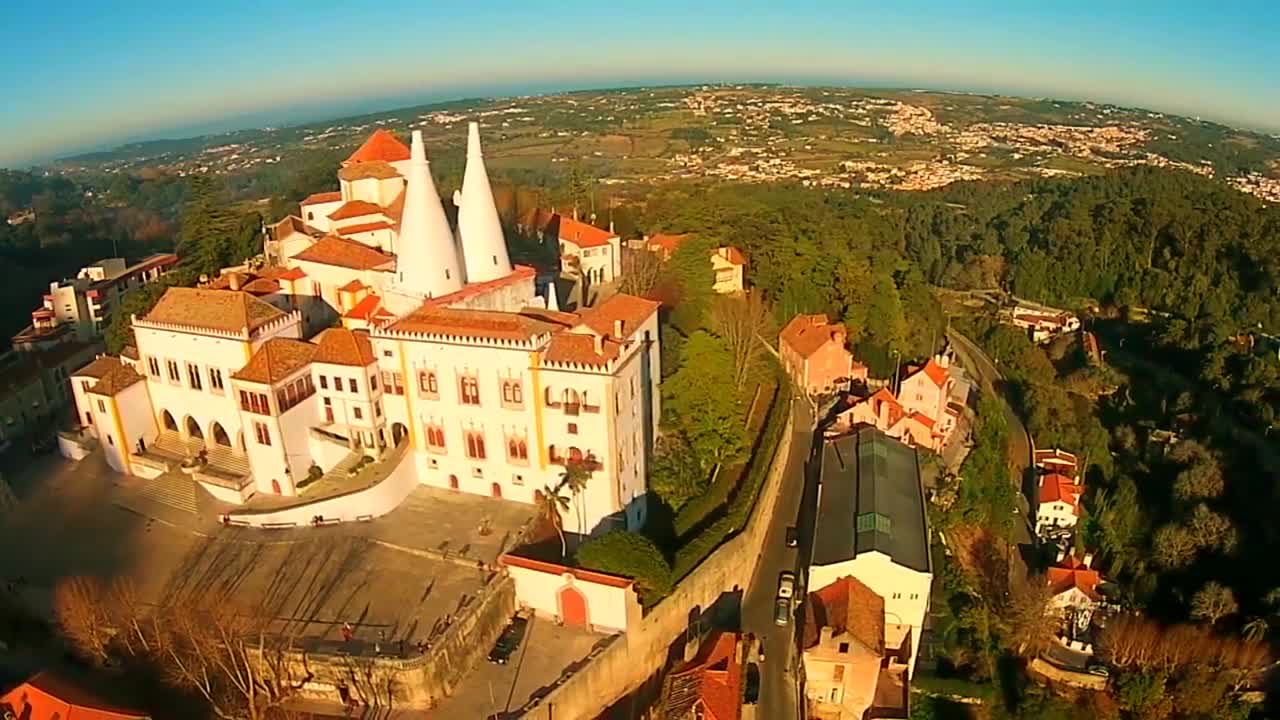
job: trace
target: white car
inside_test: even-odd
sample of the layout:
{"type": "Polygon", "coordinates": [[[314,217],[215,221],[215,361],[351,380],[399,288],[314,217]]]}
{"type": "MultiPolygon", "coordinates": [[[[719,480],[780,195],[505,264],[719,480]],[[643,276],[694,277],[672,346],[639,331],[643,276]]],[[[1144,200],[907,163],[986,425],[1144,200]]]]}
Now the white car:
{"type": "Polygon", "coordinates": [[[777,593],[777,598],[788,599],[794,598],[795,590],[795,574],[788,571],[783,571],[779,576],[779,581],[777,593]]]}

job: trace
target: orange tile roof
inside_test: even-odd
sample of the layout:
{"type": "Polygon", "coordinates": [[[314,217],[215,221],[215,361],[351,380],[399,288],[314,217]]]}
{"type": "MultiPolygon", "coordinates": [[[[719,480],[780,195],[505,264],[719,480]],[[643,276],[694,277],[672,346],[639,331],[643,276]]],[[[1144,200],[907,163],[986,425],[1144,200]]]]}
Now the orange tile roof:
{"type": "Polygon", "coordinates": [[[1054,595],[1060,594],[1069,590],[1074,587],[1078,589],[1093,600],[1102,599],[1096,587],[1102,582],[1100,573],[1087,567],[1074,556],[1070,555],[1063,560],[1059,565],[1048,569],[1046,579],[1054,595]]]}
{"type": "Polygon", "coordinates": [[[595,367],[605,366],[610,361],[618,357],[621,349],[620,343],[612,339],[602,339],[597,353],[596,337],[586,333],[562,332],[552,336],[543,352],[543,358],[546,362],[570,364],[595,367]]]}
{"type": "Polygon", "coordinates": [[[1084,489],[1082,485],[1078,485],[1069,477],[1054,472],[1040,477],[1039,503],[1044,504],[1058,502],[1064,502],[1074,510],[1078,507],[1079,498],[1084,489]]]}
{"type": "Polygon", "coordinates": [[[280,285],[276,280],[259,277],[251,280],[241,286],[242,290],[256,296],[268,295],[280,292],[280,285]]]}
{"type": "Polygon", "coordinates": [[[809,358],[829,343],[843,344],[845,331],[842,326],[830,323],[826,314],[805,315],[801,314],[791,319],[780,333],[780,342],[785,344],[802,357],[809,358]]]}
{"type": "Polygon", "coordinates": [[[233,379],[257,383],[270,384],[284,379],[311,362],[317,349],[314,344],[300,340],[287,338],[271,338],[262,344],[253,354],[249,361],[243,368],[232,375],[233,379]]]}
{"type": "Polygon", "coordinates": [[[334,202],[342,200],[342,193],[339,191],[325,192],[312,194],[300,202],[301,206],[334,202]]]}
{"type": "Polygon", "coordinates": [[[384,221],[375,221],[377,222],[364,223],[343,227],[336,230],[337,234],[344,237],[361,233],[390,229],[394,227],[391,223],[384,221]]]}
{"type": "Polygon", "coordinates": [[[730,263],[737,266],[745,266],[746,262],[742,253],[738,248],[731,246],[726,246],[716,249],[716,254],[730,263]]]}
{"type": "Polygon", "coordinates": [[[100,379],[106,375],[110,370],[120,365],[120,361],[116,358],[104,355],[95,359],[83,367],[74,372],[70,373],[70,377],[86,377],[96,379],[100,379]]]}
{"type": "Polygon", "coordinates": [[[367,333],[343,328],[330,328],[323,331],[315,340],[317,348],[312,362],[362,367],[374,363],[376,359],[367,333]]]}
{"type": "Polygon", "coordinates": [[[472,310],[425,305],[393,323],[387,330],[399,332],[434,335],[464,339],[472,338],[524,342],[559,329],[557,325],[541,320],[514,313],[483,310],[472,310]]]}
{"type": "Polygon", "coordinates": [[[501,565],[527,569],[548,574],[559,578],[566,574],[571,574],[576,578],[585,582],[603,585],[616,588],[629,588],[634,585],[634,581],[627,578],[579,568],[508,554],[503,554],[498,558],[501,565]]]}
{"type": "Polygon", "coordinates": [[[511,285],[536,276],[538,272],[530,266],[516,265],[510,275],[485,282],[466,285],[459,290],[445,295],[438,296],[427,301],[430,306],[447,307],[477,296],[486,294],[501,287],[511,285]]]}
{"type": "Polygon", "coordinates": [[[580,323],[580,316],[576,313],[553,310],[543,308],[527,307],[520,310],[520,314],[557,324],[566,329],[572,328],[580,323]]]}
{"type": "Polygon", "coordinates": [[[403,143],[396,135],[385,129],[380,128],[374,131],[368,139],[345,161],[344,165],[379,161],[384,162],[396,162],[410,159],[410,148],[403,143]]]}
{"type": "Polygon", "coordinates": [[[944,367],[933,358],[930,358],[922,369],[928,378],[937,386],[942,387],[949,378],[949,370],[944,367]]]}
{"type": "Polygon", "coordinates": [[[381,307],[382,299],[378,294],[370,294],[365,297],[343,316],[347,318],[369,321],[376,317],[385,316],[390,316],[390,313],[386,311],[381,307]]]}
{"type": "Polygon", "coordinates": [[[631,335],[661,307],[660,302],[621,293],[612,296],[600,304],[580,312],[580,323],[586,326],[596,333],[603,336],[614,336],[615,321],[621,320],[623,324],[622,335],[616,339],[622,339],[631,335]]]}
{"type": "Polygon", "coordinates": [[[170,287],[144,319],[150,322],[187,326],[218,331],[251,331],[284,315],[282,311],[248,293],[240,291],[178,287],[170,287]]]}
{"type": "Polygon", "coordinates": [[[664,703],[664,717],[674,718],[697,717],[706,720],[738,720],[741,716],[742,687],[741,664],[738,659],[738,635],[717,630],[704,641],[697,656],[685,667],[672,673],[668,681],[672,691],[668,693],[664,703]]]}
{"type": "Polygon", "coordinates": [[[41,672],[0,697],[0,708],[22,720],[135,720],[146,720],[149,716],[139,711],[115,707],[71,681],[47,672],[41,672]]]}
{"type": "Polygon", "coordinates": [[[685,233],[683,234],[656,234],[648,237],[647,242],[650,250],[656,250],[661,252],[664,256],[668,256],[676,250],[691,234],[685,233]]]}
{"type": "Polygon", "coordinates": [[[935,421],[931,418],[919,412],[913,412],[908,417],[924,426],[927,429],[932,431],[935,426],[935,421]]]}
{"type": "Polygon", "coordinates": [[[803,647],[808,649],[819,643],[821,627],[831,627],[834,635],[845,634],[875,656],[883,657],[885,624],[884,599],[861,581],[851,576],[845,576],[814,592],[810,592],[805,604],[805,617],[803,647]]]}
{"type": "Polygon", "coordinates": [[[1034,463],[1037,467],[1044,468],[1050,465],[1065,468],[1069,468],[1073,474],[1077,466],[1077,459],[1074,454],[1055,448],[1047,450],[1036,450],[1034,453],[1034,463]]]}
{"type": "Polygon", "coordinates": [[[342,292],[357,292],[367,287],[369,287],[358,279],[353,279],[337,289],[342,292]]]}
{"type": "Polygon", "coordinates": [[[276,279],[280,279],[294,281],[302,279],[307,277],[306,273],[300,268],[294,267],[285,270],[276,275],[276,279]]]}
{"type": "Polygon", "coordinates": [[[291,258],[296,261],[304,261],[362,270],[390,268],[394,261],[393,257],[362,243],[332,235],[328,235],[321,238],[304,250],[291,258]]]}
{"type": "Polygon", "coordinates": [[[99,395],[113,396],[133,385],[144,380],[143,376],[137,373],[130,365],[118,362],[117,366],[109,370],[88,392],[99,395]]]}
{"type": "Polygon", "coordinates": [[[342,180],[350,182],[366,179],[378,179],[383,180],[401,177],[398,171],[387,162],[371,161],[344,167],[339,170],[338,176],[342,180]]]}
{"type": "Polygon", "coordinates": [[[582,248],[610,245],[610,239],[617,238],[616,234],[570,217],[559,216],[558,236],[560,240],[571,242],[582,248]]]}
{"type": "Polygon", "coordinates": [[[383,213],[383,208],[375,203],[362,200],[351,200],[338,207],[336,210],[328,215],[329,220],[341,220],[383,213]]]}

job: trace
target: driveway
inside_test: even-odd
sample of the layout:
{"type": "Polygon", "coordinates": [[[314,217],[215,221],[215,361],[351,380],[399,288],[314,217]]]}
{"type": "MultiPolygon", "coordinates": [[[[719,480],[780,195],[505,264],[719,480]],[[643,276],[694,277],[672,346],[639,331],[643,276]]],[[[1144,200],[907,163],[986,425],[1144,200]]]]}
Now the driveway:
{"type": "MultiPolygon", "coordinates": [[[[743,601],[742,629],[763,640],[767,658],[760,665],[761,677],[760,700],[755,717],[782,720],[798,717],[797,697],[800,680],[797,664],[794,617],[786,627],[780,627],[774,623],[774,604],[779,574],[785,570],[796,572],[798,578],[804,577],[801,567],[802,558],[808,556],[808,539],[812,536],[813,522],[812,511],[800,518],[802,505],[808,508],[807,496],[816,491],[816,476],[812,483],[807,469],[813,446],[814,422],[811,406],[805,399],[795,398],[792,402],[794,429],[784,478],[779,489],[780,495],[766,535],[761,558],[743,601]],[[800,528],[801,544],[800,548],[787,548],[785,542],[786,528],[792,524],[800,528]]],[[[797,598],[803,598],[803,588],[797,587],[797,598]]]]}

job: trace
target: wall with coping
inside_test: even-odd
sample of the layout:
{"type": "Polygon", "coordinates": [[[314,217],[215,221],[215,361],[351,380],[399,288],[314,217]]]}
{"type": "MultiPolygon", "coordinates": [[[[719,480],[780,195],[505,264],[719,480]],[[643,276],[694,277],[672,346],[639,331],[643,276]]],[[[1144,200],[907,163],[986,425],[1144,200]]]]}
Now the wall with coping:
{"type": "Polygon", "coordinates": [[[598,717],[611,703],[640,686],[666,662],[671,644],[687,629],[691,610],[711,608],[721,596],[735,588],[745,590],[755,571],[779,494],[779,490],[788,462],[792,438],[794,416],[790,412],[767,477],[751,516],[743,530],[710,555],[678,584],[674,592],[655,607],[637,624],[608,646],[578,672],[561,680],[561,684],[527,710],[521,717],[533,720],[587,720],[598,717]]]}

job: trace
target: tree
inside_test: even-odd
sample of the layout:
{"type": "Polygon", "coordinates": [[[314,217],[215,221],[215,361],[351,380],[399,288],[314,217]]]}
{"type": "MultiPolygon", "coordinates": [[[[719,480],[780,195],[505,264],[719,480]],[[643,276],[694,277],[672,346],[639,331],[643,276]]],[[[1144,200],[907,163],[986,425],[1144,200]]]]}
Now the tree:
{"type": "Polygon", "coordinates": [[[714,270],[710,260],[715,245],[707,238],[696,235],[683,239],[663,265],[661,285],[670,285],[675,295],[671,317],[672,324],[686,334],[692,333],[704,325],[711,300],[714,294],[714,270]]]}
{"type": "Polygon", "coordinates": [[[551,522],[559,537],[561,546],[561,558],[566,557],[567,549],[563,528],[563,513],[569,510],[571,502],[569,498],[560,494],[558,487],[553,489],[550,485],[545,485],[542,491],[536,513],[551,522]]]}
{"type": "Polygon", "coordinates": [[[109,650],[113,633],[111,614],[106,603],[102,602],[102,588],[100,583],[94,579],[82,577],[72,577],[61,582],[55,587],[54,600],[54,612],[60,628],[73,647],[89,658],[104,664],[111,658],[109,650]]]}
{"type": "Polygon", "coordinates": [[[638,296],[647,296],[652,293],[658,283],[660,277],[662,264],[658,255],[646,249],[622,248],[621,268],[622,274],[619,288],[621,292],[638,296]]]}
{"type": "Polygon", "coordinates": [[[192,182],[191,190],[183,209],[178,244],[179,252],[196,273],[212,275],[243,257],[237,258],[237,239],[240,233],[240,221],[227,210],[227,205],[221,193],[214,188],[211,180],[204,176],[196,176],[192,182]]]}
{"type": "Polygon", "coordinates": [[[1215,625],[1222,618],[1235,613],[1240,609],[1232,591],[1228,588],[1215,581],[1211,581],[1194,594],[1191,603],[1191,617],[1209,622],[1210,626],[1215,625]]]}
{"type": "Polygon", "coordinates": [[[132,317],[145,315],[159,300],[170,285],[166,280],[143,285],[125,293],[118,305],[111,313],[109,322],[104,334],[106,349],[109,354],[117,355],[127,346],[135,344],[132,326],[132,317]]]}
{"type": "Polygon", "coordinates": [[[680,369],[662,384],[665,411],[672,430],[680,434],[698,460],[701,470],[708,473],[714,465],[738,459],[747,449],[747,434],[740,407],[739,388],[733,383],[733,359],[723,341],[708,333],[700,331],[690,336],[685,346],[680,369]]]}
{"type": "Polygon", "coordinates": [[[1238,541],[1238,532],[1229,519],[1225,516],[1212,510],[1203,503],[1196,505],[1187,521],[1189,531],[1194,538],[1199,549],[1213,549],[1226,553],[1234,551],[1238,541]]]}
{"type": "Polygon", "coordinates": [[[1004,620],[1007,626],[1007,643],[1019,656],[1036,656],[1054,642],[1059,622],[1050,610],[1049,603],[1052,597],[1052,590],[1043,576],[1030,575],[1012,583],[1007,610],[1004,614],[1004,620]]]}
{"type": "Polygon", "coordinates": [[[591,464],[594,458],[588,457],[584,459],[567,459],[561,476],[560,487],[569,489],[574,500],[580,535],[587,531],[583,526],[585,510],[582,506],[584,490],[591,476],[591,464]]]}
{"type": "Polygon", "coordinates": [[[771,314],[759,291],[748,291],[742,296],[719,296],[712,303],[710,318],[712,331],[723,341],[733,360],[733,387],[745,387],[750,376],[760,368],[763,351],[762,336],[771,335],[770,328],[771,314]]]}
{"type": "Polygon", "coordinates": [[[670,592],[673,580],[670,566],[660,550],[645,536],[624,530],[612,530],[583,544],[575,556],[581,567],[634,579],[639,593],[647,605],[670,592]]]}
{"type": "Polygon", "coordinates": [[[658,437],[649,467],[649,487],[674,511],[678,512],[689,500],[702,494],[708,486],[709,475],[702,470],[702,465],[687,443],[678,435],[670,434],[658,437]]]}
{"type": "Polygon", "coordinates": [[[1185,567],[1193,558],[1199,546],[1195,536],[1185,527],[1176,523],[1171,523],[1158,529],[1153,538],[1153,555],[1157,563],[1168,569],[1179,569],[1185,567]]]}
{"type": "Polygon", "coordinates": [[[1173,491],[1176,498],[1186,501],[1217,498],[1223,493],[1225,484],[1222,470],[1216,458],[1200,444],[1193,441],[1183,441],[1174,446],[1170,454],[1171,459],[1183,465],[1175,481],[1173,491]]]}

